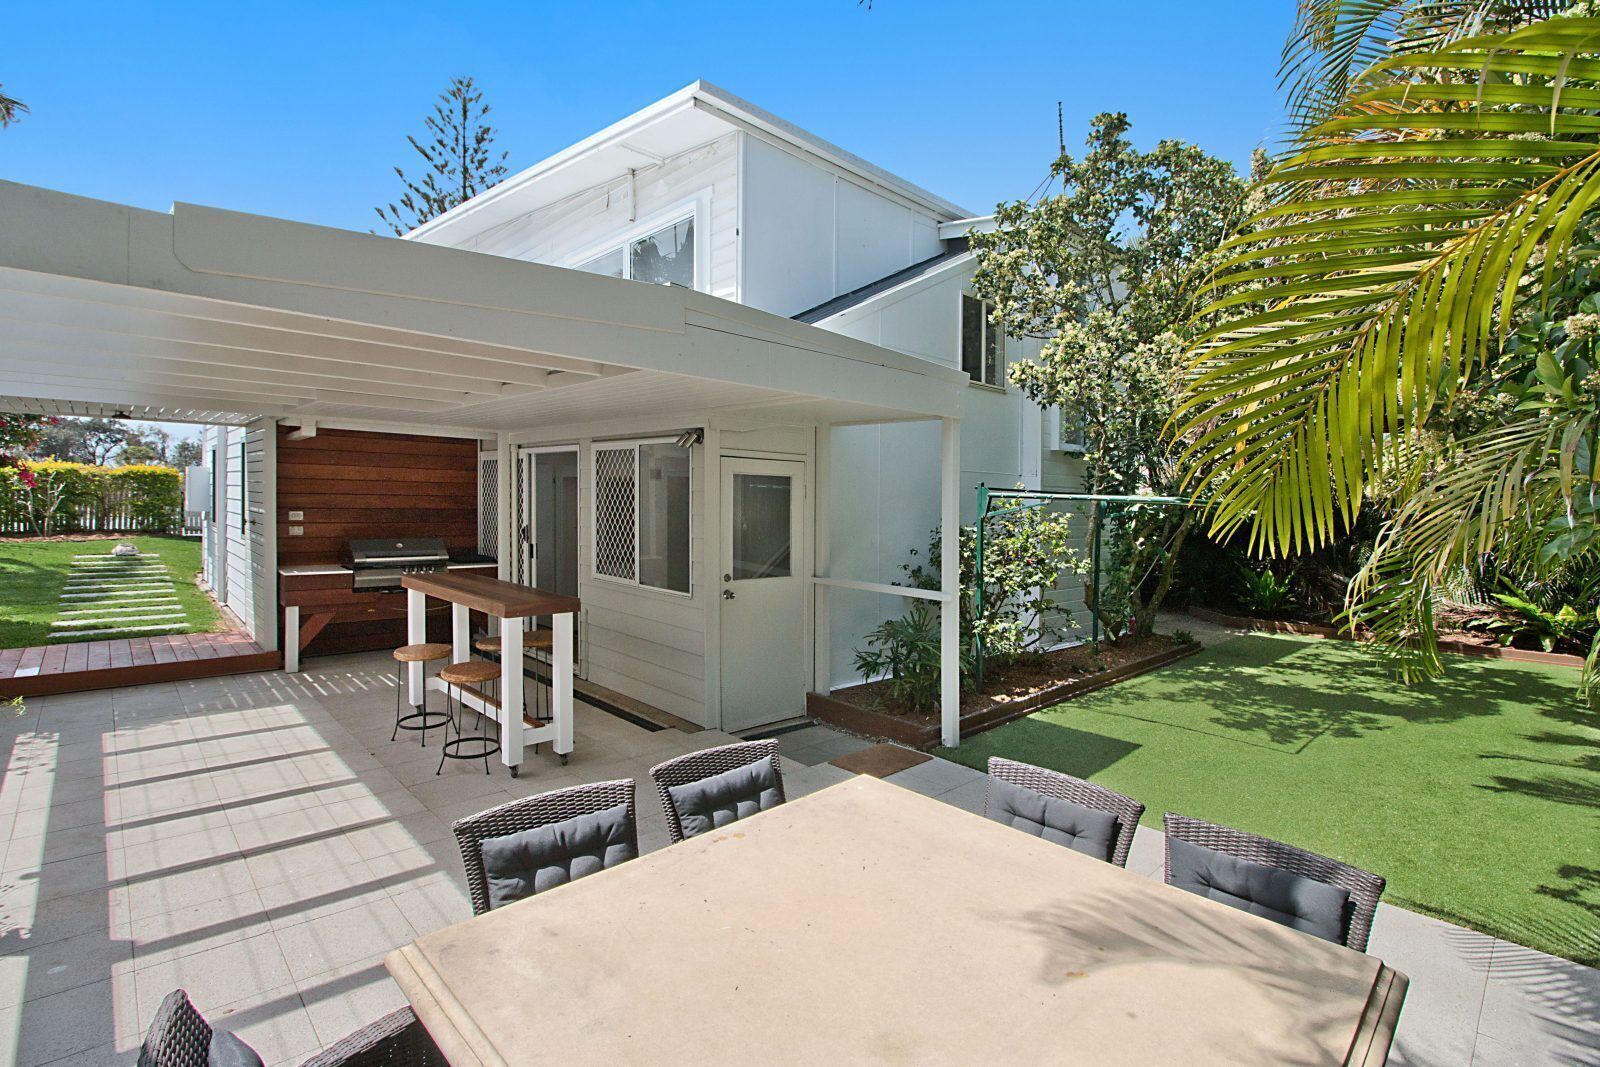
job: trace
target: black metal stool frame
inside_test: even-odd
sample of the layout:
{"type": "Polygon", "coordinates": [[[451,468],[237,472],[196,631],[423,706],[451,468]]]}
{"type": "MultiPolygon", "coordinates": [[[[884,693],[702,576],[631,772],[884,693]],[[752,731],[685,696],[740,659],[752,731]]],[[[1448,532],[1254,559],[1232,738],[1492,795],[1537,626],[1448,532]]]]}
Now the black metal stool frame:
{"type": "MultiPolygon", "coordinates": [[[[447,738],[443,745],[439,767],[435,775],[441,775],[446,759],[468,760],[483,759],[486,775],[491,774],[489,757],[502,751],[497,734],[464,735],[462,725],[467,707],[462,691],[465,683],[446,683],[447,706],[453,701],[456,712],[454,723],[457,736],[453,739],[447,738]],[[461,752],[461,747],[476,742],[482,745],[481,751],[461,752]]],[[[486,718],[481,710],[473,709],[478,716],[480,731],[486,718]]],[[[480,699],[488,696],[486,690],[480,699]]],[[[502,705],[501,712],[506,713],[502,705]]]]}
{"type": "Polygon", "coordinates": [[[449,711],[441,712],[427,710],[427,661],[422,661],[423,681],[422,691],[423,702],[420,708],[409,713],[402,713],[409,686],[407,675],[408,662],[397,660],[397,696],[395,728],[392,732],[391,741],[397,740],[399,730],[420,731],[422,748],[426,746],[426,734],[429,729],[437,727],[448,731],[450,716],[449,711]],[[416,724],[416,720],[421,720],[420,724],[416,724]]]}

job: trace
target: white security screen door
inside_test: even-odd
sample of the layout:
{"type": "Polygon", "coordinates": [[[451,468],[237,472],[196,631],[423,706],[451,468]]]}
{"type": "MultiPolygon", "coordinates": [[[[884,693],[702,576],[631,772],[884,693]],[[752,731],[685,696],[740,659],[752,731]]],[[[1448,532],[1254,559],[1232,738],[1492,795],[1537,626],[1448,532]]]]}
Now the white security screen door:
{"type": "Polygon", "coordinates": [[[719,594],[721,614],[721,726],[724,731],[742,731],[804,714],[808,660],[803,613],[805,590],[804,516],[806,507],[805,468],[802,462],[723,457],[721,461],[721,558],[723,562],[719,594]]]}

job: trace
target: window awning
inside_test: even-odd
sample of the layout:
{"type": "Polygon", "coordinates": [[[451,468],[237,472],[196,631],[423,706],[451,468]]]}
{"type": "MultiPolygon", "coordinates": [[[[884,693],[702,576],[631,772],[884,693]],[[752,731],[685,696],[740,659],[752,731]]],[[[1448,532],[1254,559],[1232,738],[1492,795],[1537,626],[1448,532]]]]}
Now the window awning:
{"type": "Polygon", "coordinates": [[[874,422],[958,416],[966,379],[959,371],[681,287],[647,285],[488,255],[185,204],[161,213],[0,181],[0,409],[228,423],[268,417],[396,423],[481,433],[619,419],[715,413],[799,424],[874,422]]]}

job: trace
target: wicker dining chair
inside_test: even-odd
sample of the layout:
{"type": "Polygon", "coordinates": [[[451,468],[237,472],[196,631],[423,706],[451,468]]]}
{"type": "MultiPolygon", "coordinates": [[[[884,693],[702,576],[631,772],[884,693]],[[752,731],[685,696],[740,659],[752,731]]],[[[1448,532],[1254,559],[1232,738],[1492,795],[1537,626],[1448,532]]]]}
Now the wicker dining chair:
{"type": "Polygon", "coordinates": [[[452,825],[462,853],[474,915],[481,915],[492,909],[489,878],[484,865],[483,844],[485,840],[569,822],[625,805],[625,831],[631,859],[639,854],[635,805],[635,783],[633,779],[619,779],[555,790],[512,801],[459,820],[452,825]]]}
{"type": "Polygon", "coordinates": [[[1349,894],[1344,936],[1338,943],[1361,952],[1366,951],[1377,905],[1387,883],[1383,877],[1323,855],[1269,838],[1175,813],[1164,814],[1167,849],[1164,877],[1172,882],[1172,840],[1186,842],[1239,859],[1267,866],[1342,889],[1349,894]]]}
{"type": "MultiPolygon", "coordinates": [[[[301,1067],[448,1067],[446,1060],[410,1007],[404,1007],[352,1033],[305,1062],[301,1067]]],[[[137,1059],[138,1067],[207,1067],[214,1030],[194,1006],[182,988],[169,993],[158,1008],[137,1059]]],[[[234,1038],[236,1052],[250,1047],[234,1038]]]]}
{"type": "Polygon", "coordinates": [[[985,797],[985,816],[993,817],[991,806],[992,783],[997,781],[1020,787],[1050,798],[1062,800],[1108,814],[1115,818],[1116,834],[1108,861],[1120,867],[1126,867],[1129,852],[1145,805],[1127,796],[1072,776],[1001,757],[989,757],[985,797]]]}
{"type": "Polygon", "coordinates": [[[769,739],[739,743],[698,751],[666,761],[652,768],[649,773],[656,786],[666,819],[672,843],[681,842],[695,833],[686,833],[681,812],[671,793],[674,788],[696,783],[735,770],[769,761],[772,786],[776,793],[776,803],[783,803],[785,799],[777,742],[769,739]]]}

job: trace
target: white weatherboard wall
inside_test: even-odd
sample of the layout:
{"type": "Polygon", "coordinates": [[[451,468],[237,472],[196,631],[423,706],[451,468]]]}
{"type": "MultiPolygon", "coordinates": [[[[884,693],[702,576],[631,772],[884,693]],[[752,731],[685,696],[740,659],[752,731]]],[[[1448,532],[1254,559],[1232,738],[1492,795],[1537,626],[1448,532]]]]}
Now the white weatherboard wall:
{"type": "Polygon", "coordinates": [[[941,253],[937,230],[940,219],[875,193],[854,180],[814,164],[757,137],[745,135],[740,179],[743,279],[738,299],[744,304],[784,315],[793,315],[941,253]]]}
{"type": "Polygon", "coordinates": [[[219,427],[206,431],[205,443],[215,441],[222,454],[223,475],[218,480],[218,513],[206,527],[209,539],[202,549],[214,572],[210,585],[216,591],[219,576],[222,583],[222,602],[247,626],[256,642],[266,649],[277,648],[276,441],[274,421],[262,419],[243,427],[219,427]]]}
{"type": "MultiPolygon", "coordinates": [[[[706,552],[705,521],[706,449],[700,446],[691,451],[690,500],[690,596],[598,578],[593,571],[593,439],[578,439],[579,452],[578,503],[578,561],[583,677],[704,726],[706,718],[706,611],[712,595],[706,552]]],[[[639,437],[676,436],[682,426],[640,428],[639,437]]]]}
{"type": "MultiPolygon", "coordinates": [[[[925,562],[930,535],[938,523],[937,463],[940,429],[932,422],[834,428],[832,432],[830,479],[830,574],[869,581],[904,582],[904,563],[925,562]]],[[[1070,466],[1051,461],[1053,485],[1045,486],[1042,412],[1013,386],[1000,389],[972,385],[963,400],[961,518],[964,525],[975,521],[976,486],[1078,489],[1081,482],[1070,466]]],[[[822,327],[949,366],[959,365],[960,303],[976,265],[965,258],[819,323],[822,327]]],[[[901,615],[909,606],[904,598],[836,588],[829,595],[832,680],[837,687],[859,681],[852,662],[865,634],[887,619],[901,615]]],[[[1007,346],[1008,362],[1038,354],[1038,342],[1012,339],[1007,346]]],[[[1063,599],[1073,594],[1073,582],[1067,581],[1063,599]]]]}
{"type": "Polygon", "coordinates": [[[661,166],[641,166],[632,181],[625,175],[550,206],[532,211],[472,237],[451,241],[455,247],[530,261],[570,267],[656,218],[664,224],[681,215],[680,209],[697,211],[697,288],[724,298],[737,299],[738,273],[738,133],[665,160],[661,166]]]}

